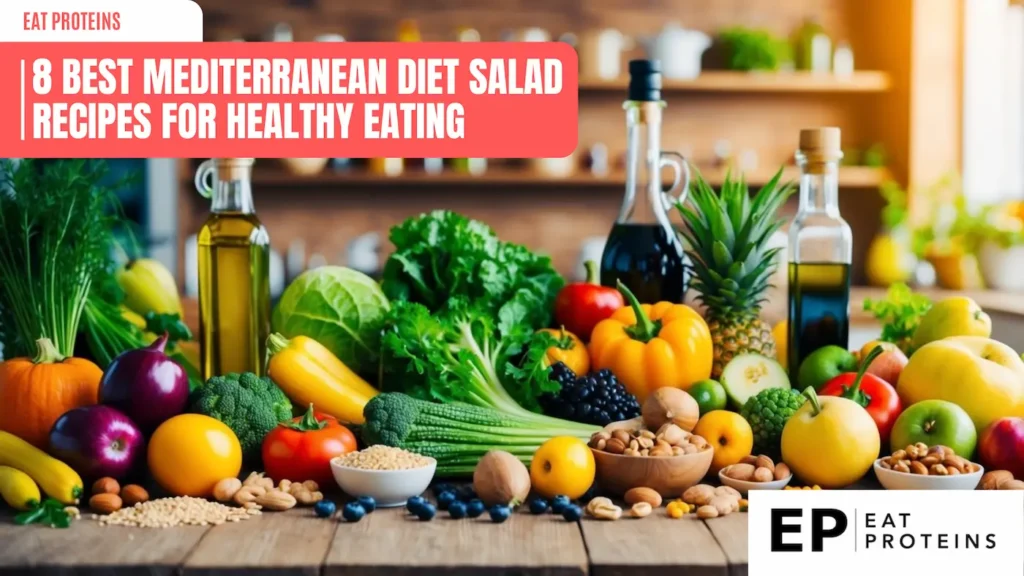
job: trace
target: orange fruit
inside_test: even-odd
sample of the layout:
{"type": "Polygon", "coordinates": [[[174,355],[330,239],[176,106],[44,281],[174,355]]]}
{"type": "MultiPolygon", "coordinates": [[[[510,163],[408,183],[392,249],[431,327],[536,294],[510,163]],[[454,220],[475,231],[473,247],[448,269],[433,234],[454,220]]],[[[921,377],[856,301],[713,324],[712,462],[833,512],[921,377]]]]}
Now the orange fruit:
{"type": "Polygon", "coordinates": [[[724,410],[714,410],[701,417],[692,432],[705,438],[714,448],[714,453],[710,473],[715,474],[725,467],[739,462],[746,456],[750,455],[753,448],[753,433],[750,425],[739,413],[724,410]]]}
{"type": "Polygon", "coordinates": [[[242,451],[239,441],[233,431],[225,424],[208,416],[196,414],[182,414],[168,420],[159,426],[151,437],[148,448],[148,466],[154,478],[160,486],[175,496],[206,497],[212,495],[213,488],[221,479],[238,476],[242,465],[242,451]]]}

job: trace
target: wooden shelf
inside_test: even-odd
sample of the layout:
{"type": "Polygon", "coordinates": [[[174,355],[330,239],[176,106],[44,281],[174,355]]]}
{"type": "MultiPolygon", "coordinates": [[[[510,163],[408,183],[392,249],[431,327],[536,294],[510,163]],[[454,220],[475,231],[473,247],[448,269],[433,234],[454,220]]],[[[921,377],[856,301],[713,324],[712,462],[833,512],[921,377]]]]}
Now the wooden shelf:
{"type": "MultiPolygon", "coordinates": [[[[311,176],[294,175],[281,168],[256,168],[253,178],[255,188],[302,187],[384,186],[468,186],[479,185],[492,186],[511,185],[557,187],[622,187],[626,181],[623,174],[613,174],[603,177],[581,172],[563,177],[547,176],[524,169],[490,167],[485,173],[477,175],[448,171],[432,174],[421,171],[409,171],[397,176],[383,176],[356,169],[340,172],[327,169],[322,173],[311,176]]],[[[890,178],[889,172],[884,168],[861,167],[841,167],[840,172],[840,185],[849,188],[874,188],[890,178]]],[[[747,183],[753,186],[765,184],[774,175],[774,171],[756,170],[747,174],[747,183]]],[[[717,168],[700,169],[705,179],[713,185],[720,185],[724,180],[727,171],[717,168]]],[[[788,167],[784,172],[783,178],[795,180],[800,176],[796,167],[788,167]]]]}
{"type": "MultiPolygon", "coordinates": [[[[690,80],[663,80],[663,92],[727,92],[750,93],[879,93],[887,91],[891,84],[889,74],[879,71],[857,71],[848,76],[802,72],[759,72],[705,71],[697,78],[690,80]]],[[[579,82],[580,92],[613,90],[625,92],[629,79],[606,80],[581,78],[579,82]]]]}

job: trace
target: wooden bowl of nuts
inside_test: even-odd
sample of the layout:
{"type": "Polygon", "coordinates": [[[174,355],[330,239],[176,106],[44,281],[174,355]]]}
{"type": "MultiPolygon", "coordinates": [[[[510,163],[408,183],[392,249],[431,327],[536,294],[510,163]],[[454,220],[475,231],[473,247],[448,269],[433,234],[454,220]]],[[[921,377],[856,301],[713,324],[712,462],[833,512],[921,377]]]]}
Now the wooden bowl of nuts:
{"type": "Polygon", "coordinates": [[[873,466],[876,476],[883,487],[889,490],[972,490],[977,487],[984,473],[983,467],[955,454],[951,448],[939,445],[929,447],[921,442],[908,446],[904,449],[895,451],[892,455],[876,460],[873,466]]]}
{"type": "Polygon", "coordinates": [[[591,437],[590,446],[595,458],[597,482],[602,490],[612,495],[621,495],[633,488],[648,487],[667,497],[676,497],[688,488],[698,483],[709,471],[714,449],[703,437],[691,434],[675,424],[667,423],[655,432],[642,428],[638,422],[636,427],[619,427],[609,430],[602,430],[591,437]]]}
{"type": "Polygon", "coordinates": [[[745,496],[752,490],[779,490],[788,485],[793,476],[788,466],[782,462],[776,463],[769,457],[765,455],[747,455],[739,463],[728,466],[719,471],[719,478],[722,483],[735,489],[745,496]]]}

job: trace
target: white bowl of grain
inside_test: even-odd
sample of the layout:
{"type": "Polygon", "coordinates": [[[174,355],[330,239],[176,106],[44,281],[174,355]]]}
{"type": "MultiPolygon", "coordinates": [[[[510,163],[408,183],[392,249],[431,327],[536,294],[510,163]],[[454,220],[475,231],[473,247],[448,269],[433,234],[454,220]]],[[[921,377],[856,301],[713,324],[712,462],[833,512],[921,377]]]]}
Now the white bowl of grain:
{"type": "Polygon", "coordinates": [[[369,496],[374,498],[378,507],[394,507],[404,505],[410,497],[422,494],[428,487],[435,473],[437,463],[435,459],[397,448],[381,445],[375,445],[362,450],[331,459],[331,466],[334,477],[341,490],[354,497],[369,496]]]}

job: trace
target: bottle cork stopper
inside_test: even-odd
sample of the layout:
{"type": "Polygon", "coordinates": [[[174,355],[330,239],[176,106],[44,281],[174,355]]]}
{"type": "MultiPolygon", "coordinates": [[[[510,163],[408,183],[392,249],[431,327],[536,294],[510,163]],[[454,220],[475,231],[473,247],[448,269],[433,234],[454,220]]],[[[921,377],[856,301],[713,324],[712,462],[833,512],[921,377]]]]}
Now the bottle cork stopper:
{"type": "Polygon", "coordinates": [[[215,160],[218,179],[222,181],[247,180],[250,178],[250,171],[254,162],[254,158],[219,158],[215,160]]]}
{"type": "Polygon", "coordinates": [[[841,143],[841,133],[839,128],[835,127],[821,127],[823,128],[806,129],[800,130],[799,149],[806,154],[813,154],[820,157],[831,158],[838,158],[842,156],[841,143]]]}

